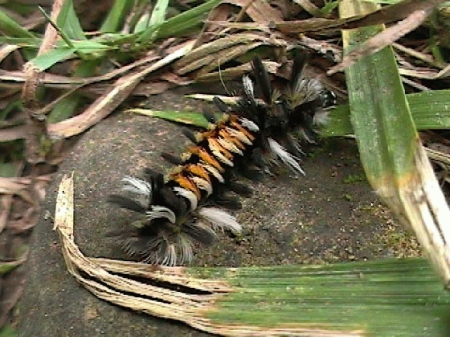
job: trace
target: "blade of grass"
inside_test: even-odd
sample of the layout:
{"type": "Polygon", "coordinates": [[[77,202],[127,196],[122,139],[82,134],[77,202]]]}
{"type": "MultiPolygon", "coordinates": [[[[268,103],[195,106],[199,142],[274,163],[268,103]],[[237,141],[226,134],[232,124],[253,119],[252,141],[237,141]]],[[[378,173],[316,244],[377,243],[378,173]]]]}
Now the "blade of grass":
{"type": "Polygon", "coordinates": [[[150,19],[149,26],[162,24],[165,20],[165,18],[169,2],[168,0],[158,0],[156,3],[151,15],[150,19]]]}
{"type": "Polygon", "coordinates": [[[134,0],[116,0],[113,5],[100,29],[100,33],[111,33],[118,32],[123,22],[124,17],[128,14],[131,9],[133,5],[134,0]]]}
{"type": "MultiPolygon", "coordinates": [[[[0,36],[0,43],[10,44],[13,45],[17,45],[21,47],[25,47],[38,48],[42,41],[42,39],[41,38],[33,37],[18,37],[0,36]]],[[[1,22],[1,17],[0,20],[1,22]]]]}
{"type": "MultiPolygon", "coordinates": [[[[450,97],[450,90],[435,90],[405,95],[406,96],[415,125],[418,130],[442,129],[450,129],[450,106],[448,103],[448,97],[450,97]]],[[[343,136],[353,134],[353,128],[350,121],[350,107],[347,105],[341,105],[330,111],[330,121],[321,132],[322,136],[326,137],[337,136],[343,136]]]]}
{"type": "Polygon", "coordinates": [[[63,2],[63,6],[56,22],[58,26],[66,35],[69,38],[77,40],[85,40],[86,37],[74,9],[73,4],[73,0],[67,0],[63,2]]]}
{"type": "Polygon", "coordinates": [[[70,56],[75,52],[76,48],[66,47],[61,47],[53,49],[46,53],[40,55],[36,57],[31,60],[37,68],[41,71],[43,71],[49,68],[55,64],[65,59],[70,56]]]}
{"type": "MultiPolygon", "coordinates": [[[[351,119],[358,145],[362,164],[369,182],[384,202],[407,224],[413,228],[423,248],[428,254],[447,287],[450,286],[450,248],[446,243],[450,242],[450,229],[448,225],[450,211],[418,137],[401,82],[392,48],[387,47],[372,55],[365,57],[347,69],[346,74],[351,114],[351,119]]],[[[344,51],[348,53],[355,46],[383,30],[382,26],[373,26],[343,32],[344,51]]],[[[365,14],[375,11],[378,7],[374,4],[353,0],[343,0],[339,7],[341,16],[346,17],[365,14]]]]}
{"type": "Polygon", "coordinates": [[[163,111],[144,109],[134,108],[126,111],[127,112],[135,113],[151,117],[155,117],[187,125],[191,125],[201,127],[207,129],[208,123],[203,114],[199,112],[195,113],[195,112],[191,113],[187,112],[173,111],[163,111]]]}
{"type": "Polygon", "coordinates": [[[156,38],[160,39],[175,36],[181,33],[185,33],[195,27],[200,26],[205,15],[213,8],[220,3],[220,0],[210,0],[189,10],[183,12],[165,21],[159,25],[153,25],[141,33],[138,37],[136,43],[151,43],[156,38]],[[155,34],[156,30],[159,33],[155,34]]]}
{"type": "Polygon", "coordinates": [[[72,55],[72,54],[77,53],[78,55],[82,55],[86,62],[91,58],[99,59],[103,57],[106,51],[114,49],[116,47],[111,47],[94,41],[86,40],[80,41],[72,41],[71,43],[72,47],[61,45],[63,43],[59,43],[57,47],[51,50],[32,59],[31,61],[39,70],[43,71],[49,68],[55,64],[64,60],[72,55]]]}
{"type": "Polygon", "coordinates": [[[409,336],[420,336],[425,330],[427,336],[447,336],[450,331],[450,295],[444,291],[425,259],[413,259],[397,260],[387,260],[315,266],[278,266],[258,268],[253,267],[233,269],[203,268],[195,269],[189,268],[187,273],[200,278],[226,279],[234,291],[217,301],[215,310],[206,311],[204,317],[220,325],[254,325],[262,327],[309,325],[313,325],[317,328],[353,331],[364,331],[363,335],[382,337],[409,336]]]}
{"type": "Polygon", "coordinates": [[[20,38],[34,38],[34,35],[24,28],[19,24],[2,11],[0,9],[0,31],[3,35],[15,37],[20,38]]]}

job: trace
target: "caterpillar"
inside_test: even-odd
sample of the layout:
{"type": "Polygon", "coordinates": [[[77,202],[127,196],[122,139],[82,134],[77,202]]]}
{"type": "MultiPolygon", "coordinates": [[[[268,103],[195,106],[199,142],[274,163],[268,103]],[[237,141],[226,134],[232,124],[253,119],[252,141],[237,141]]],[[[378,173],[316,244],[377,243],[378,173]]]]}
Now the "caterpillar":
{"type": "Polygon", "coordinates": [[[282,92],[273,88],[269,75],[261,59],[257,56],[252,62],[252,77],[245,75],[242,80],[242,95],[235,106],[229,106],[217,97],[212,100],[223,115],[217,120],[212,113],[204,112],[209,125],[206,131],[195,133],[187,128],[182,131],[192,143],[179,157],[163,152],[162,157],[174,166],[166,175],[148,168],[144,170],[144,179],[124,176],[122,189],[127,195],[112,194],[108,198],[109,202],[137,214],[137,219],[120,232],[119,238],[126,253],[146,263],[172,266],[190,262],[193,256],[193,246],[195,242],[206,245],[212,244],[217,238],[217,229],[239,234],[242,228],[235,218],[224,210],[239,210],[242,206],[239,197],[250,197],[252,189],[237,180],[242,176],[251,180],[260,180],[273,163],[283,163],[296,174],[305,174],[298,162],[302,152],[299,141],[313,142],[316,138],[317,128],[326,123],[329,108],[336,103],[334,93],[324,88],[318,80],[303,76],[307,57],[302,53],[294,59],[290,77],[282,92]]]}

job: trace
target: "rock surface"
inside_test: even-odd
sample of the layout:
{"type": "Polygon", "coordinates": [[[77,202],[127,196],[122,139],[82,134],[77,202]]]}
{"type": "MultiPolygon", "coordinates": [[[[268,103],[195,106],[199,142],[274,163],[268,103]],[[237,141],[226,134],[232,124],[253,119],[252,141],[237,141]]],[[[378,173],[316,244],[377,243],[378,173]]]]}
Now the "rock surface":
{"type": "MultiPolygon", "coordinates": [[[[345,261],[414,254],[415,250],[403,250],[404,243],[409,247],[415,242],[402,232],[379,202],[363,178],[364,174],[359,164],[356,146],[351,140],[326,140],[324,147],[312,148],[311,155],[304,158],[302,164],[307,177],[291,177],[286,170],[280,169],[277,175],[266,178],[264,182],[253,185],[255,189],[254,196],[244,202],[244,209],[236,215],[245,229],[242,237],[232,238],[224,235],[218,244],[209,248],[197,247],[194,265],[220,266],[292,264],[345,261]]],[[[187,142],[180,132],[180,126],[165,121],[121,113],[117,113],[99,124],[85,134],[56,174],[43,209],[53,215],[57,188],[63,174],[74,171],[75,183],[75,239],[85,256],[123,258],[122,253],[110,238],[105,237],[106,233],[123,225],[128,219],[127,214],[105,203],[107,194],[117,192],[123,175],[139,175],[145,166],[164,169],[169,166],[158,157],[161,151],[179,153],[187,142]]],[[[19,307],[21,320],[18,334],[23,337],[136,336],[208,336],[182,324],[135,313],[112,305],[98,299],[78,284],[66,270],[58,237],[54,231],[51,217],[43,216],[34,231],[30,257],[27,266],[29,275],[24,298],[19,307]]],[[[188,102],[178,93],[166,93],[149,102],[153,109],[201,110],[201,103],[188,102]]]]}

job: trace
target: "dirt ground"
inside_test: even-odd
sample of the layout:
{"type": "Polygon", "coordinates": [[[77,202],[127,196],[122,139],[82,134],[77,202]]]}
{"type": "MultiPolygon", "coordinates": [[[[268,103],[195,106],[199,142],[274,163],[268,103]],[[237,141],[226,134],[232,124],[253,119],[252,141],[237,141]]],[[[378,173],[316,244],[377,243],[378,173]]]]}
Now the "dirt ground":
{"type": "MultiPolygon", "coordinates": [[[[146,166],[163,169],[169,166],[159,158],[160,151],[180,152],[187,142],[180,132],[180,126],[162,120],[122,113],[117,113],[99,124],[82,137],[56,175],[47,195],[41,219],[34,232],[30,259],[26,266],[28,277],[25,295],[19,306],[20,336],[137,336],[207,336],[183,325],[137,314],[111,305],[96,298],[83,288],[68,274],[61,254],[59,240],[52,228],[52,221],[57,187],[63,174],[74,171],[75,181],[75,239],[86,256],[125,258],[114,239],[105,236],[108,232],[126,224],[130,219],[128,214],[105,203],[107,195],[119,190],[121,178],[125,175],[139,175],[146,166]]],[[[368,186],[360,165],[354,140],[345,139],[327,139],[318,146],[309,148],[302,164],[307,177],[293,177],[284,169],[274,170],[276,174],[253,186],[255,190],[254,196],[244,201],[244,208],[235,215],[244,228],[242,236],[233,237],[223,234],[219,242],[212,247],[196,247],[194,266],[230,266],[329,263],[391,257],[415,256],[419,254],[417,241],[402,229],[368,186]]],[[[153,109],[201,110],[205,104],[186,100],[179,90],[153,98],[149,103],[153,109]]]]}

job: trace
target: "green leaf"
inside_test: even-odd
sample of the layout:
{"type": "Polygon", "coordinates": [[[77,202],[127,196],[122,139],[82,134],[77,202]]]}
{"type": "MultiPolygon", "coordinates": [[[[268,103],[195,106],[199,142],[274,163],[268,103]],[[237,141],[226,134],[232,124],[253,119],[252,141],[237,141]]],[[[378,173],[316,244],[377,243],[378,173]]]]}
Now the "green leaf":
{"type": "MultiPolygon", "coordinates": [[[[77,50],[81,50],[85,53],[92,53],[101,52],[107,50],[115,49],[115,47],[109,46],[105,44],[92,40],[83,40],[81,41],[72,41],[73,45],[75,46],[77,50]]],[[[63,43],[62,41],[59,42],[63,43]]]]}
{"type": "Polygon", "coordinates": [[[85,40],[86,37],[74,9],[73,4],[73,0],[67,0],[63,2],[63,6],[59,15],[56,22],[59,28],[65,33],[67,37],[77,40],[85,40]]]}
{"type": "Polygon", "coordinates": [[[151,16],[147,13],[140,17],[134,28],[133,32],[135,33],[139,33],[145,30],[149,27],[150,17],[151,16]]]}
{"type": "Polygon", "coordinates": [[[0,9],[0,32],[4,35],[5,35],[9,37],[22,38],[34,38],[34,35],[27,30],[25,29],[6,14],[2,11],[0,9]]]}
{"type": "Polygon", "coordinates": [[[320,12],[325,16],[330,15],[332,11],[336,9],[339,3],[339,1],[326,1],[323,7],[321,9],[320,7],[320,12]]]}
{"type": "Polygon", "coordinates": [[[175,36],[181,33],[185,33],[192,28],[200,26],[206,14],[220,2],[220,0],[210,0],[203,4],[181,13],[165,21],[159,25],[153,25],[140,34],[137,40],[138,43],[151,43],[156,38],[160,39],[175,36]],[[155,34],[156,30],[158,34],[155,34]]]}
{"type": "Polygon", "coordinates": [[[8,37],[0,36],[0,43],[4,43],[13,45],[17,45],[21,47],[26,47],[39,48],[40,44],[42,43],[42,39],[41,38],[31,37],[33,38],[28,37],[24,38],[8,37]]]}
{"type": "Polygon", "coordinates": [[[208,125],[208,123],[202,114],[193,112],[194,113],[175,111],[164,111],[144,109],[131,109],[126,112],[131,112],[151,117],[161,118],[166,120],[183,124],[196,126],[206,128],[208,125]]]}
{"type": "Polygon", "coordinates": [[[115,0],[114,4],[109,12],[107,17],[101,27],[100,32],[105,33],[112,32],[110,33],[118,32],[123,23],[124,18],[129,12],[133,6],[134,0],[115,0]]]}
{"type": "Polygon", "coordinates": [[[0,276],[6,275],[7,274],[19,266],[21,263],[20,264],[13,262],[0,262],[0,276]]]}
{"type": "Polygon", "coordinates": [[[99,58],[103,57],[104,52],[113,48],[97,42],[88,40],[84,40],[80,41],[72,41],[74,48],[69,47],[65,45],[64,41],[60,41],[58,46],[56,48],[49,51],[36,57],[32,61],[36,67],[43,71],[49,68],[55,64],[67,58],[77,51],[81,51],[85,54],[91,54],[92,58],[99,58]]]}
{"type": "Polygon", "coordinates": [[[59,48],[53,49],[32,59],[32,61],[39,70],[43,71],[49,68],[55,64],[63,60],[68,57],[74,53],[75,49],[67,47],[61,47],[59,48]]]}
{"type": "MultiPolygon", "coordinates": [[[[389,46],[379,52],[365,58],[351,67],[346,71],[351,111],[351,120],[356,135],[362,162],[372,186],[376,189],[389,180],[392,184],[393,175],[398,179],[402,176],[411,172],[414,166],[414,153],[415,143],[418,137],[415,128],[404,93],[393,52],[389,46]]],[[[350,39],[365,40],[382,30],[375,27],[368,27],[354,33],[350,39]]]]}
{"type": "Polygon", "coordinates": [[[51,124],[59,122],[72,117],[75,113],[79,105],[82,97],[75,93],[64,98],[57,102],[50,113],[48,117],[47,122],[51,124]]]}
{"type": "MultiPolygon", "coordinates": [[[[393,212],[413,229],[422,247],[440,275],[446,287],[450,288],[450,229],[448,225],[450,210],[424,150],[421,144],[403,88],[392,47],[388,46],[370,56],[363,57],[345,71],[349,96],[351,119],[360,154],[360,158],[369,182],[380,198],[390,207],[393,212]]],[[[383,30],[383,26],[373,26],[343,31],[343,42],[345,54],[383,30]]],[[[340,4],[340,13],[344,18],[368,14],[378,9],[377,5],[357,0],[342,0],[340,4]]]]}
{"type": "MultiPolygon", "coordinates": [[[[75,92],[63,98],[57,103],[49,114],[47,120],[48,123],[52,124],[66,119],[72,117],[75,113],[79,104],[83,101],[83,97],[79,93],[75,92]]],[[[73,77],[88,77],[95,73],[96,69],[100,62],[99,60],[92,60],[90,61],[81,61],[73,73],[73,77]]]]}
{"type": "Polygon", "coordinates": [[[164,22],[165,20],[166,15],[169,2],[168,0],[158,0],[156,3],[151,16],[149,26],[158,25],[164,22]]]}
{"type": "MultiPolygon", "coordinates": [[[[204,317],[225,328],[227,324],[232,326],[295,329],[294,328],[350,331],[359,330],[363,336],[389,337],[418,336],[443,337],[450,335],[450,293],[446,292],[425,259],[389,259],[385,260],[308,266],[286,266],[226,268],[188,268],[188,272],[193,276],[204,279],[208,278],[226,280],[234,290],[225,296],[214,301],[214,306],[209,310],[202,309],[204,317]]],[[[313,337],[314,333],[304,334],[313,337]]]]}
{"type": "MultiPolygon", "coordinates": [[[[450,90],[436,90],[405,95],[407,99],[415,125],[418,130],[441,129],[450,129],[450,106],[448,103],[448,97],[450,97],[450,90]]],[[[335,136],[343,136],[355,133],[350,121],[350,109],[348,105],[341,105],[330,111],[330,122],[321,132],[322,136],[328,137],[335,136]]]]}

